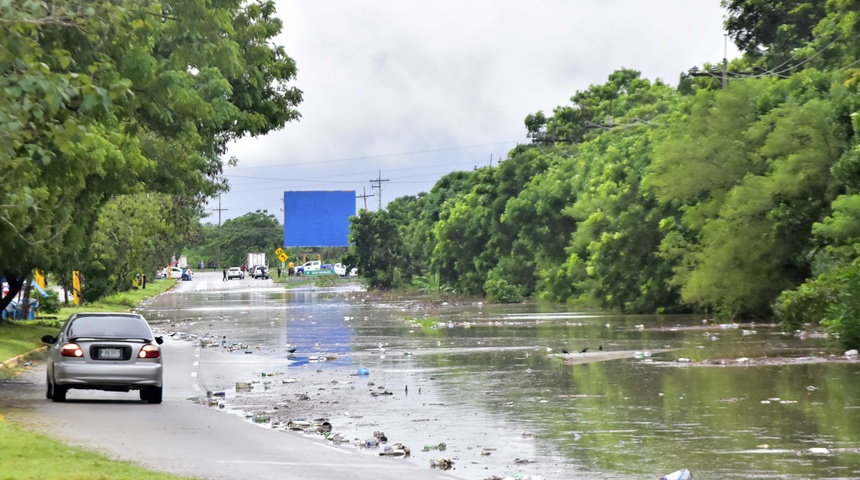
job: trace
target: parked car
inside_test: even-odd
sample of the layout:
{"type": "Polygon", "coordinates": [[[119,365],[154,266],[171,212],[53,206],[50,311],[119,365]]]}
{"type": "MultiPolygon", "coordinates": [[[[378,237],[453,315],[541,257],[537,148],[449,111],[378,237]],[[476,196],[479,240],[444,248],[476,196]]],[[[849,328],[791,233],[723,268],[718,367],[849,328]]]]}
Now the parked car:
{"type": "Polygon", "coordinates": [[[262,265],[258,265],[253,267],[251,274],[252,278],[259,279],[269,279],[269,272],[267,267],[262,265]]]}
{"type": "Polygon", "coordinates": [[[240,267],[231,267],[227,272],[227,279],[230,280],[236,278],[240,279],[244,279],[244,273],[240,267]]]}
{"type": "Polygon", "coordinates": [[[168,272],[169,269],[170,279],[179,279],[182,277],[182,273],[183,269],[178,267],[173,266],[171,267],[166,267],[160,271],[160,275],[155,276],[158,278],[167,278],[168,272]]]}
{"type": "Polygon", "coordinates": [[[47,358],[47,386],[46,397],[56,402],[64,402],[69,389],[83,389],[113,391],[139,390],[140,399],[152,403],[162,403],[163,369],[160,345],[164,342],[162,337],[154,335],[148,323],[142,315],[134,313],[75,313],[63,324],[57,336],[45,335],[40,339],[49,346],[47,358]]]}

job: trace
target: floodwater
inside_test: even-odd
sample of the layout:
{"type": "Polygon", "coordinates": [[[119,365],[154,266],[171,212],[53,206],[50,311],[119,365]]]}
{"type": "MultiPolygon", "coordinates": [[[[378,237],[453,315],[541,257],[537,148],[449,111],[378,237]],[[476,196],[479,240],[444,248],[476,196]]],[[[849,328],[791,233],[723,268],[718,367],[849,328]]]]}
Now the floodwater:
{"type": "Polygon", "coordinates": [[[311,395],[337,431],[349,438],[370,438],[375,429],[412,448],[412,460],[426,466],[430,458],[454,458],[454,474],[471,480],[498,477],[559,479],[578,478],[655,478],[686,467],[698,479],[827,479],[860,478],[860,362],[818,362],[832,353],[823,337],[791,338],[772,325],[720,325],[702,316],[627,316],[577,311],[563,305],[424,305],[419,302],[364,303],[349,292],[327,294],[319,291],[251,288],[242,290],[174,293],[156,298],[142,311],[157,327],[195,332],[240,348],[224,356],[243,363],[250,356],[268,359],[271,376],[315,372],[327,382],[311,395]],[[585,347],[589,354],[601,348],[606,352],[624,350],[639,352],[625,359],[570,365],[564,357],[576,358],[585,347]],[[751,365],[744,358],[791,358],[789,364],[751,365]],[[446,451],[421,452],[421,447],[446,443],[446,451]],[[726,366],[702,365],[701,361],[725,360],[726,366]],[[354,375],[361,367],[368,370],[368,376],[354,375]],[[295,355],[287,355],[287,347],[296,347],[295,355]]]}

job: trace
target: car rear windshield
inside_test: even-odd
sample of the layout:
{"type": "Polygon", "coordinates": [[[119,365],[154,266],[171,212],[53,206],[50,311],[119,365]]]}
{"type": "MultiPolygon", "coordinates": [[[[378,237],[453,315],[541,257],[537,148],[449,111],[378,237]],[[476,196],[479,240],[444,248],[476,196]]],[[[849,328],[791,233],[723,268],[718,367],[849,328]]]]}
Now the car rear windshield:
{"type": "Polygon", "coordinates": [[[136,317],[84,316],[75,319],[69,327],[68,336],[73,337],[120,338],[138,338],[152,340],[152,333],[147,323],[142,318],[136,317]]]}

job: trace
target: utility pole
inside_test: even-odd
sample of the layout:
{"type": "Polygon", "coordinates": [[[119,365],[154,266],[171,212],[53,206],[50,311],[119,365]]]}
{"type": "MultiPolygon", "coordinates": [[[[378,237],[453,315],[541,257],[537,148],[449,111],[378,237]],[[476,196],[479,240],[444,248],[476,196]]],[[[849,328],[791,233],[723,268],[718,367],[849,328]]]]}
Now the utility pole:
{"type": "Polygon", "coordinates": [[[382,190],[382,182],[391,181],[388,179],[381,179],[381,171],[380,169],[377,179],[371,179],[370,182],[372,184],[376,183],[376,185],[372,185],[372,188],[377,189],[379,197],[378,199],[379,201],[378,206],[379,204],[378,210],[381,211],[382,209],[382,198],[381,194],[382,190]]]}
{"type": "Polygon", "coordinates": [[[367,198],[372,196],[373,198],[374,194],[366,194],[366,187],[363,187],[363,194],[361,195],[357,195],[356,198],[360,198],[363,199],[364,203],[364,210],[367,210],[367,198]]]}
{"type": "Polygon", "coordinates": [[[727,36],[724,36],[724,57],[722,67],[723,65],[722,78],[722,88],[725,89],[727,85],[728,78],[727,65],[727,36]]]}
{"type": "MultiPolygon", "coordinates": [[[[221,212],[227,210],[227,208],[222,208],[221,203],[221,195],[219,195],[218,200],[218,209],[211,209],[218,212],[218,226],[220,231],[221,225],[221,212]]],[[[223,267],[221,253],[220,244],[218,250],[218,263],[217,261],[218,267],[223,267]]]]}
{"type": "Polygon", "coordinates": [[[218,208],[216,209],[212,209],[212,211],[217,211],[218,213],[218,225],[220,229],[221,223],[221,212],[224,211],[229,210],[226,208],[222,208],[221,205],[221,195],[219,195],[218,200],[218,208]]]}

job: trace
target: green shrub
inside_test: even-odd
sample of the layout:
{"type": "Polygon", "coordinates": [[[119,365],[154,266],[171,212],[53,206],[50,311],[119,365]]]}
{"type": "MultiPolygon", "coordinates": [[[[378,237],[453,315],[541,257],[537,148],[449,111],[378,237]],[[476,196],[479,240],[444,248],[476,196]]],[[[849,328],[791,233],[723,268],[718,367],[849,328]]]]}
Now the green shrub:
{"type": "Polygon", "coordinates": [[[495,303],[515,303],[522,302],[524,298],[522,286],[512,285],[505,279],[491,276],[484,284],[484,289],[489,301],[495,303]]]}
{"type": "Polygon", "coordinates": [[[39,296],[39,312],[45,314],[53,314],[58,313],[61,307],[61,303],[58,292],[52,290],[48,290],[46,296],[39,296]]]}
{"type": "Polygon", "coordinates": [[[774,309],[778,319],[785,330],[793,331],[802,328],[805,323],[820,323],[828,333],[844,349],[860,347],[860,281],[860,260],[856,260],[852,264],[837,268],[803,284],[794,291],[784,292],[778,299],[774,309]]]}

